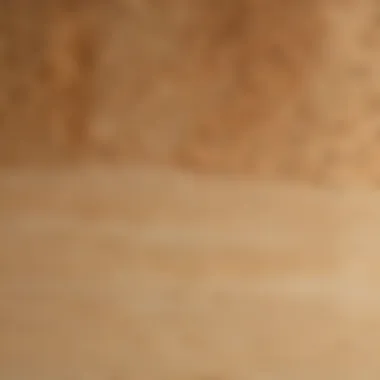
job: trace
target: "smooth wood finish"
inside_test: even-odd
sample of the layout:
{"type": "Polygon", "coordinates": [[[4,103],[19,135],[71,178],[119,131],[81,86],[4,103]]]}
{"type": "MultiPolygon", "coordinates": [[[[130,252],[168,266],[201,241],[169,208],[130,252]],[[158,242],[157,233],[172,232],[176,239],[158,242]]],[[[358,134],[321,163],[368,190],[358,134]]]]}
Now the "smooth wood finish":
{"type": "Polygon", "coordinates": [[[233,379],[376,378],[380,373],[377,355],[380,344],[378,333],[380,316],[378,263],[380,210],[380,195],[366,191],[317,190],[303,185],[202,177],[173,171],[142,168],[83,167],[75,170],[25,172],[5,171],[0,174],[1,209],[0,232],[0,377],[8,379],[233,379]]]}

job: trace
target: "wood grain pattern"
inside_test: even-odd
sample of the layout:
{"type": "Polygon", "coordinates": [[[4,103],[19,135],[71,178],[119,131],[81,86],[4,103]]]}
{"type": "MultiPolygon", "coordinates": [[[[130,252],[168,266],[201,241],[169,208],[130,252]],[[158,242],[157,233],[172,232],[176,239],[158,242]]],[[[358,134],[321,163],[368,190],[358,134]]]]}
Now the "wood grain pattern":
{"type": "Polygon", "coordinates": [[[0,377],[10,379],[244,379],[248,378],[267,379],[377,378],[380,372],[377,358],[379,309],[377,256],[380,243],[377,227],[380,221],[380,196],[366,191],[318,190],[301,185],[203,177],[167,170],[140,168],[83,167],[64,171],[2,172],[0,178],[1,207],[0,234],[0,316],[0,377]]]}

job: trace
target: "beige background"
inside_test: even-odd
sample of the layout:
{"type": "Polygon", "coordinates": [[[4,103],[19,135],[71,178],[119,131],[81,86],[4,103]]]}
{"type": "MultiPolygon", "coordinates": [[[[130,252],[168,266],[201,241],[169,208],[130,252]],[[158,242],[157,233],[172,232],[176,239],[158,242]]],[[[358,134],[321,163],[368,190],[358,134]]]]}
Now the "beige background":
{"type": "Polygon", "coordinates": [[[374,0],[328,1],[302,0],[201,0],[113,0],[105,4],[95,1],[1,0],[0,5],[0,257],[0,378],[16,379],[377,379],[380,374],[378,357],[380,308],[378,271],[380,207],[379,174],[380,4],[374,0]]]}

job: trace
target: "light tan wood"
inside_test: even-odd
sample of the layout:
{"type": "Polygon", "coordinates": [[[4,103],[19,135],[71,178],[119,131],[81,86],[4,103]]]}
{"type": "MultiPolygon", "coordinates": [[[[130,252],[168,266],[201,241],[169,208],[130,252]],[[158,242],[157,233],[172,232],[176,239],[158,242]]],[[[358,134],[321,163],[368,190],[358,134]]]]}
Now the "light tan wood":
{"type": "Polygon", "coordinates": [[[302,185],[208,178],[164,170],[156,171],[142,167],[126,168],[87,167],[73,171],[2,172],[0,178],[1,205],[0,328],[0,377],[10,379],[146,379],[176,378],[267,379],[376,378],[380,372],[377,356],[379,345],[378,327],[380,314],[378,256],[380,241],[377,227],[380,221],[380,195],[363,190],[350,191],[318,190],[302,185]]]}

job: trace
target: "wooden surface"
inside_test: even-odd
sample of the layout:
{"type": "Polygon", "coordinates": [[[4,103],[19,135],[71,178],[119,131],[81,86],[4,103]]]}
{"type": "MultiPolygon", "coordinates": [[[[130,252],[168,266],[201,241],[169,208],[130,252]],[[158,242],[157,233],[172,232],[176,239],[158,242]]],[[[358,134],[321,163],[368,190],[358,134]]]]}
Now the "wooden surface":
{"type": "Polygon", "coordinates": [[[379,322],[380,313],[378,256],[379,250],[380,195],[368,191],[318,190],[295,184],[258,182],[197,176],[173,171],[132,167],[112,168],[90,166],[74,169],[27,171],[3,171],[0,176],[1,211],[0,232],[0,377],[6,379],[335,379],[376,379],[380,374],[378,351],[380,347],[379,322]]]}

